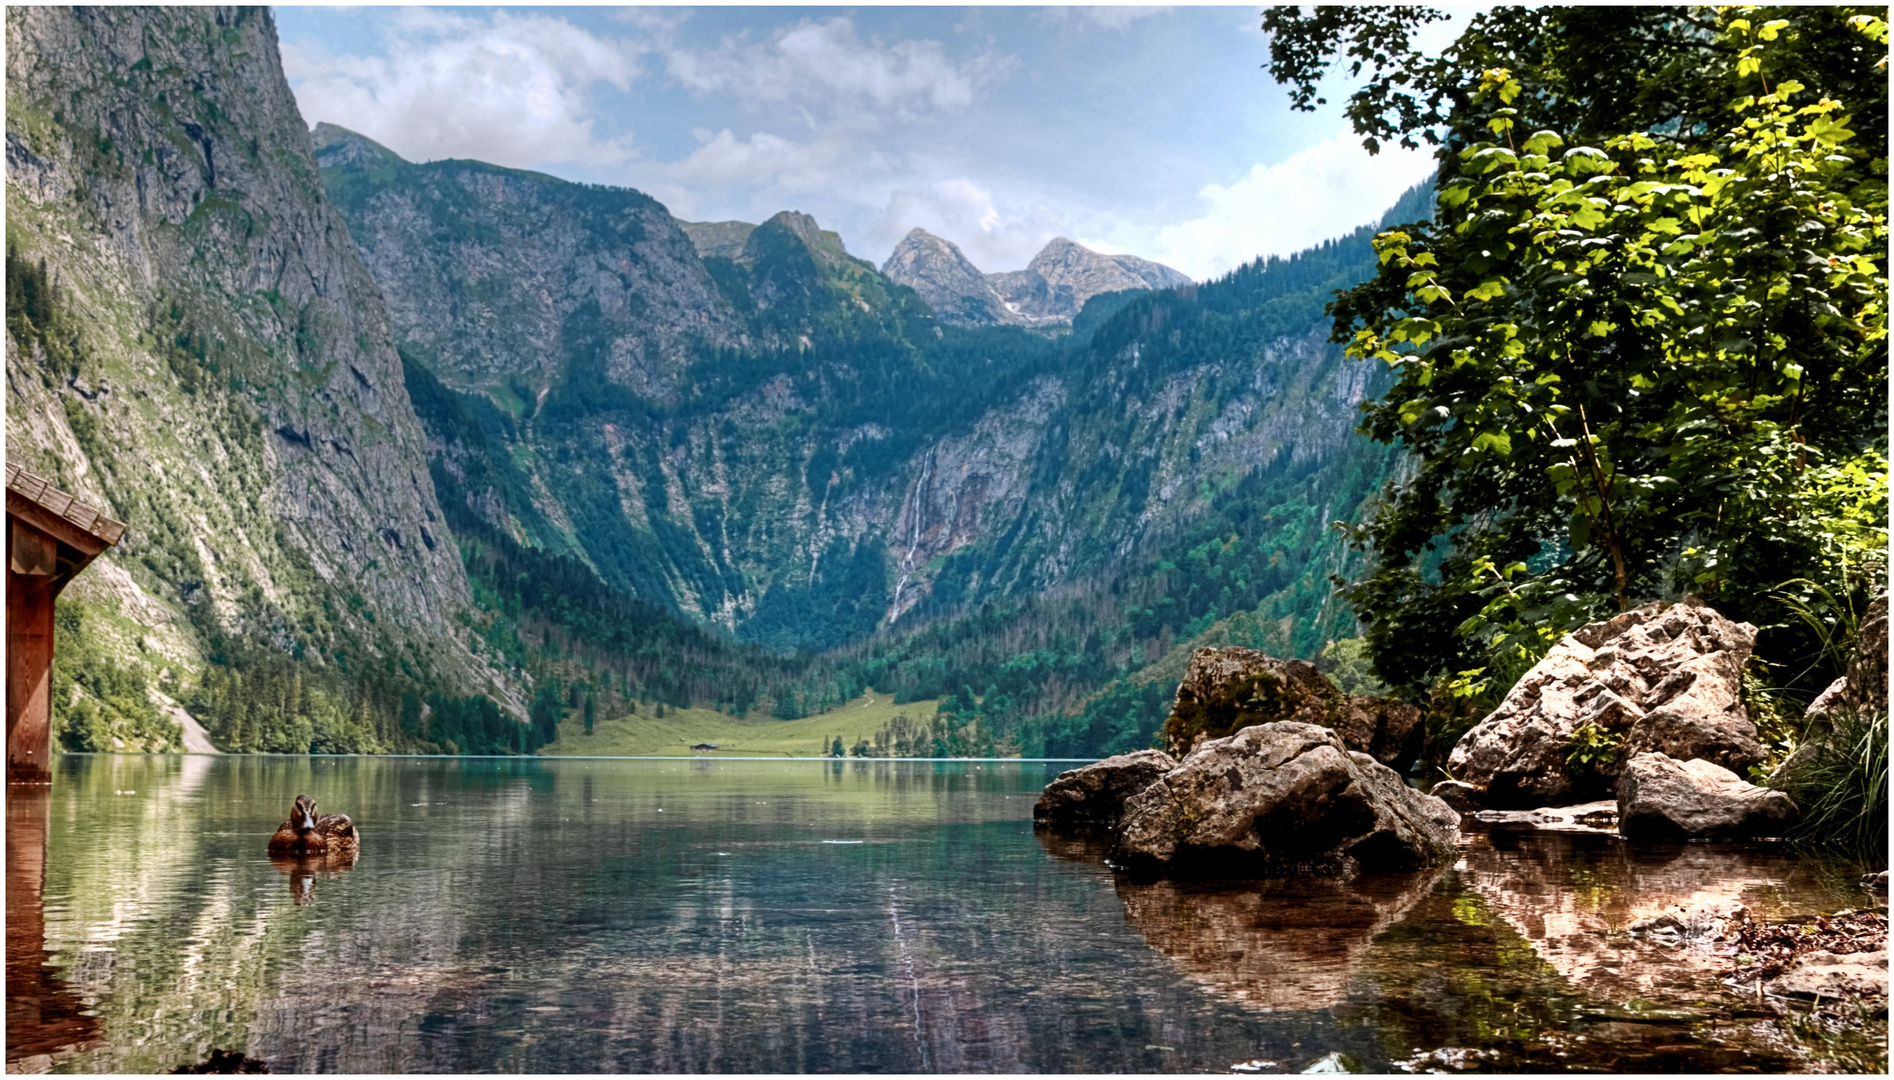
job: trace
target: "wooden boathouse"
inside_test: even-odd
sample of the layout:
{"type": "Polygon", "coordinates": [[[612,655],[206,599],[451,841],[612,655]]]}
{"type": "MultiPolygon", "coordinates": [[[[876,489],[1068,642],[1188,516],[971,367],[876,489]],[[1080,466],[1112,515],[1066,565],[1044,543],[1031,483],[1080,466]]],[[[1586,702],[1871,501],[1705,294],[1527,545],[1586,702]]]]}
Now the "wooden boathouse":
{"type": "Polygon", "coordinates": [[[54,652],[54,600],[62,589],[95,557],[120,541],[126,527],[14,462],[6,462],[7,563],[6,604],[7,662],[7,783],[45,783],[50,781],[51,748],[50,676],[54,652]]]}

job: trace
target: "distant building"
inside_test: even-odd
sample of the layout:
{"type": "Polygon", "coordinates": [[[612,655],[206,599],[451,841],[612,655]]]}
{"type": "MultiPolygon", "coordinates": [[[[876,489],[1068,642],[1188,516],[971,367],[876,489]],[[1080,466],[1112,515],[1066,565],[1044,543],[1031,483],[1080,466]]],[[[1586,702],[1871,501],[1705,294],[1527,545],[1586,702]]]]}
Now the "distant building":
{"type": "Polygon", "coordinates": [[[700,743],[689,748],[695,752],[709,752],[719,750],[718,744],[700,743]]]}
{"type": "Polygon", "coordinates": [[[96,556],[117,543],[127,527],[52,485],[45,479],[11,462],[6,463],[7,560],[7,778],[9,783],[48,783],[51,749],[50,674],[54,653],[54,600],[62,589],[96,556]]]}

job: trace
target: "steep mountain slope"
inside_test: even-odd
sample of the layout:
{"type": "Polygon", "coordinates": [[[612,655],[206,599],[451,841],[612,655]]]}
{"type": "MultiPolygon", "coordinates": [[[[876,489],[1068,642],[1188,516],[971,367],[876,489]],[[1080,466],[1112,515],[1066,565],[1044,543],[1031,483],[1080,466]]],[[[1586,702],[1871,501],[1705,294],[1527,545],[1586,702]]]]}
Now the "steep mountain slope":
{"type": "MultiPolygon", "coordinates": [[[[447,503],[515,540],[573,554],[619,590],[708,619],[775,648],[842,645],[922,611],[938,616],[987,599],[1032,594],[1094,572],[1205,515],[1219,496],[1259,471],[1319,469],[1355,440],[1352,417],[1371,373],[1327,344],[1320,296],[1296,300],[1293,318],[1279,312],[1286,274],[1250,273],[1192,291],[1146,294],[1081,338],[1054,343],[1010,326],[968,330],[942,325],[920,296],[851,256],[808,216],[787,211],[749,231],[736,258],[711,253],[700,263],[744,326],[748,349],[704,343],[674,395],[646,394],[580,348],[544,357],[545,386],[530,403],[490,386],[475,392],[410,339],[485,340],[498,309],[450,311],[416,302],[404,277],[382,271],[396,261],[447,258],[436,252],[383,253],[381,247],[450,247],[453,259],[478,265],[498,259],[507,207],[468,188],[427,231],[355,223],[410,201],[422,167],[371,170],[324,149],[324,174],[395,311],[410,383],[437,452],[435,477],[447,503]],[[431,325],[402,324],[403,311],[431,325]]],[[[1098,289],[1145,291],[1166,272],[1055,241],[1031,271],[1061,306],[1098,289]]],[[[1324,256],[1327,288],[1357,280],[1373,256],[1359,237],[1343,256],[1324,256]]],[[[702,250],[729,250],[741,230],[693,227],[702,250]]],[[[576,248],[551,253],[540,273],[569,276],[576,248]]],[[[696,280],[697,268],[667,261],[663,266],[696,280]]]]}
{"type": "Polygon", "coordinates": [[[176,673],[249,642],[292,652],[331,672],[387,669],[470,689],[491,679],[467,651],[455,618],[470,592],[428,474],[425,439],[412,410],[379,292],[325,196],[307,135],[283,75],[272,20],[263,9],[26,7],[7,10],[7,224],[9,293],[41,298],[30,310],[8,311],[8,454],[129,522],[125,542],[100,560],[70,592],[116,640],[118,655],[176,673]]]}
{"type": "Polygon", "coordinates": [[[1053,319],[1035,319],[1009,308],[989,279],[970,262],[956,245],[916,227],[898,244],[880,271],[891,280],[912,288],[931,305],[943,321],[959,326],[1016,325],[1030,326],[1058,322],[1053,319]]]}
{"type": "Polygon", "coordinates": [[[311,135],[331,198],[342,211],[375,279],[382,283],[403,350],[452,385],[508,388],[522,398],[534,398],[556,375],[562,357],[592,356],[607,379],[658,401],[676,397],[697,343],[740,345],[742,325],[663,206],[635,191],[569,183],[552,177],[459,160],[414,165],[360,135],[320,123],[311,135]],[[463,231],[468,204],[483,208],[481,234],[463,231]]]}

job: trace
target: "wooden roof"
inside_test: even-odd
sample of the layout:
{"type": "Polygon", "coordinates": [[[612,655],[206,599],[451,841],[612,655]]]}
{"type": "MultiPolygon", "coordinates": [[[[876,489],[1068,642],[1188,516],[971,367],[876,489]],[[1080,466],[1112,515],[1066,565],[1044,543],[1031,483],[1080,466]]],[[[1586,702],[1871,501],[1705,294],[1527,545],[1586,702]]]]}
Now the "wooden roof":
{"type": "Polygon", "coordinates": [[[126,528],[126,524],[105,516],[96,508],[53,486],[44,478],[9,460],[6,465],[7,511],[78,547],[101,549],[118,544],[126,528]]]}

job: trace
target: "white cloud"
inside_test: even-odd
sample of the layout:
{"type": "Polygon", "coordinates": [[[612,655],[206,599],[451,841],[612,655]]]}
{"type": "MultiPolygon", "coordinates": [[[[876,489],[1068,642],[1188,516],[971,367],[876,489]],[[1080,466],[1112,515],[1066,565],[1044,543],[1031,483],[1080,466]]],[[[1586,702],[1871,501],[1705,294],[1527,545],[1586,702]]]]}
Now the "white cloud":
{"type": "Polygon", "coordinates": [[[770,103],[819,108],[833,115],[885,115],[899,120],[930,111],[961,111],[973,102],[977,90],[1009,71],[1012,61],[988,51],[963,63],[952,59],[939,41],[905,40],[886,44],[878,38],[861,39],[849,17],[835,17],[819,21],[805,19],[774,31],[767,42],[748,44],[740,37],[726,38],[718,49],[702,51],[674,48],[668,55],[667,72],[682,85],[696,92],[727,92],[750,104],[770,103]]]}
{"type": "Polygon", "coordinates": [[[1112,6],[1095,6],[1078,9],[1082,15],[1102,27],[1122,32],[1136,20],[1170,12],[1171,8],[1167,6],[1116,5],[1112,6]]]}
{"type": "Polygon", "coordinates": [[[834,182],[834,165],[851,149],[847,133],[832,129],[807,142],[795,142],[769,132],[757,132],[740,141],[729,128],[713,133],[700,129],[695,132],[700,146],[683,160],[664,166],[668,178],[676,182],[712,186],[747,185],[756,187],[773,186],[790,191],[820,191],[834,182]]]}
{"type": "Polygon", "coordinates": [[[1346,129],[1330,139],[1299,152],[1274,165],[1258,165],[1227,185],[1207,184],[1197,195],[1206,208],[1200,216],[1159,228],[1144,254],[1203,281],[1263,255],[1286,255],[1379,220],[1405,190],[1431,175],[1434,167],[1429,153],[1390,147],[1371,157],[1346,129]]]}
{"type": "Polygon", "coordinates": [[[637,52],[629,43],[601,37],[554,16],[496,13],[488,20],[423,8],[397,16],[386,29],[385,56],[326,55],[282,44],[284,66],[306,121],[327,120],[363,133],[414,161],[463,156],[515,167],[557,162],[596,165],[623,161],[630,155],[629,138],[599,138],[589,113],[589,90],[601,83],[624,91],[638,77],[637,52]]]}

